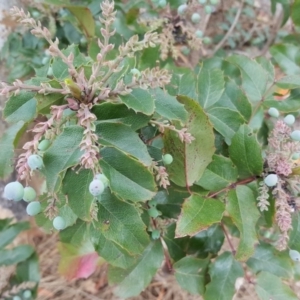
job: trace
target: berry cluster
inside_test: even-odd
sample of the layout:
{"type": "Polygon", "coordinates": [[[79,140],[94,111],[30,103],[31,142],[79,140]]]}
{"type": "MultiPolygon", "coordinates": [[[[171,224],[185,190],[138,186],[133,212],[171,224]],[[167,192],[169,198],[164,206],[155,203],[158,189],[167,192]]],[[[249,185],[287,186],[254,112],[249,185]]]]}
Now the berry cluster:
{"type": "Polygon", "coordinates": [[[31,291],[29,290],[25,290],[22,294],[22,296],[16,295],[11,299],[14,300],[28,300],[33,299],[32,296],[33,296],[31,291]]]}

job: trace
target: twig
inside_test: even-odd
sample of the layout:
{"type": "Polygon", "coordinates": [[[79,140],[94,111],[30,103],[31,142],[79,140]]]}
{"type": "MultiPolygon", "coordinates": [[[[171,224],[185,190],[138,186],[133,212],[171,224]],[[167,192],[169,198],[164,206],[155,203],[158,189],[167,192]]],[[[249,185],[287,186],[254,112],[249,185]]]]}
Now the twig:
{"type": "Polygon", "coordinates": [[[239,18],[241,14],[244,3],[244,0],[241,0],[241,2],[237,12],[234,20],[230,28],[223,38],[217,45],[214,50],[212,54],[212,56],[223,46],[229,37],[232,33],[234,29],[238,22],[239,18]]]}
{"type": "Polygon", "coordinates": [[[236,252],[236,251],[232,243],[231,242],[231,241],[224,225],[221,221],[220,224],[225,235],[229,245],[233,254],[234,256],[236,252]]]}

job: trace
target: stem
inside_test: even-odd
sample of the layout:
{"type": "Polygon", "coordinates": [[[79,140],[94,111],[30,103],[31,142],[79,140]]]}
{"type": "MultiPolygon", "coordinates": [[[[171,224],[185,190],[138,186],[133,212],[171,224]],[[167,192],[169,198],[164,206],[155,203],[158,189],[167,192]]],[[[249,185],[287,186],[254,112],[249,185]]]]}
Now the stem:
{"type": "Polygon", "coordinates": [[[164,253],[165,261],[168,272],[171,273],[173,272],[173,268],[171,260],[168,249],[167,245],[162,237],[160,237],[160,240],[162,244],[164,253]]]}
{"type": "Polygon", "coordinates": [[[240,185],[248,183],[253,181],[257,179],[257,177],[255,176],[251,176],[253,177],[250,177],[246,179],[241,180],[231,184],[228,186],[216,192],[212,193],[208,195],[208,198],[213,198],[219,194],[223,192],[227,191],[231,189],[233,189],[238,185],[240,185]]]}
{"type": "Polygon", "coordinates": [[[234,256],[235,255],[236,251],[233,245],[234,244],[232,244],[226,229],[223,223],[221,221],[220,224],[225,235],[229,245],[234,256]]]}
{"type": "Polygon", "coordinates": [[[212,54],[213,57],[217,51],[223,46],[229,37],[232,33],[234,29],[238,22],[239,18],[241,14],[244,3],[244,0],[242,0],[240,4],[239,8],[237,12],[234,20],[230,28],[223,38],[217,45],[214,50],[212,54]]]}

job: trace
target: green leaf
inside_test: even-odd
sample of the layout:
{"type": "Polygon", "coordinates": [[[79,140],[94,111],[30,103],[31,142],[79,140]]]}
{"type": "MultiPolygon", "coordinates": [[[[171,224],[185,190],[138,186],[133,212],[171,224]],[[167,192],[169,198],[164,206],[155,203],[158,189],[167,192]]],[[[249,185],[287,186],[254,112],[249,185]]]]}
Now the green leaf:
{"type": "Polygon", "coordinates": [[[260,216],[259,212],[256,205],[256,201],[253,193],[251,189],[244,185],[238,185],[235,190],[231,190],[228,194],[228,200],[227,204],[226,209],[233,221],[239,230],[240,234],[240,240],[236,255],[236,259],[243,261],[247,260],[254,252],[254,247],[257,242],[257,235],[255,226],[260,216]]]}
{"type": "Polygon", "coordinates": [[[32,246],[26,245],[21,245],[14,248],[8,250],[4,249],[0,250],[0,266],[4,265],[6,266],[16,264],[21,262],[29,258],[34,252],[34,250],[32,246]]]}
{"type": "Polygon", "coordinates": [[[129,269],[125,270],[118,268],[113,267],[109,269],[108,278],[109,276],[109,282],[118,284],[114,292],[117,297],[127,298],[139,295],[142,290],[148,286],[152,278],[160,267],[164,257],[162,247],[160,242],[153,242],[146,248],[142,255],[138,260],[137,263],[130,267],[129,269]]]}
{"type": "Polygon", "coordinates": [[[262,105],[266,108],[274,107],[278,109],[280,111],[286,113],[290,112],[294,112],[300,109],[300,103],[299,99],[300,97],[300,93],[299,89],[293,89],[295,90],[291,90],[290,96],[286,99],[282,101],[279,101],[273,98],[265,100],[262,105]]]}
{"type": "Polygon", "coordinates": [[[95,22],[93,16],[91,12],[88,7],[82,6],[66,6],[67,9],[71,11],[72,14],[76,17],[79,24],[79,26],[83,31],[85,35],[89,38],[93,38],[95,34],[95,22]]]}
{"type": "Polygon", "coordinates": [[[69,227],[59,232],[60,242],[66,244],[70,244],[73,246],[77,246],[78,248],[84,244],[90,239],[90,228],[91,224],[86,222],[79,219],[77,219],[76,223],[72,226],[69,227]]]}
{"type": "Polygon", "coordinates": [[[292,229],[290,233],[289,243],[289,247],[294,250],[296,250],[300,252],[300,213],[298,210],[296,214],[295,212],[292,217],[292,229]]]}
{"type": "Polygon", "coordinates": [[[261,147],[251,129],[246,125],[242,125],[236,133],[232,139],[232,143],[229,147],[229,154],[231,159],[237,167],[239,172],[239,175],[244,178],[248,176],[257,175],[261,175],[263,168],[263,161],[261,153],[261,147]]]}
{"type": "Polygon", "coordinates": [[[21,121],[27,122],[32,120],[35,117],[36,113],[36,104],[37,106],[36,99],[34,98],[35,94],[35,93],[32,92],[22,91],[20,93],[14,96],[11,96],[8,101],[7,101],[3,112],[3,116],[6,120],[7,122],[14,123],[21,121]]]}
{"type": "Polygon", "coordinates": [[[16,274],[17,278],[22,282],[27,282],[29,281],[38,283],[40,280],[40,275],[38,257],[36,253],[34,253],[26,260],[21,262],[17,265],[16,274]]]}
{"type": "Polygon", "coordinates": [[[257,281],[255,287],[255,289],[258,295],[261,300],[271,300],[269,299],[276,300],[297,300],[298,298],[294,293],[287,285],[283,284],[279,277],[276,276],[268,272],[261,272],[257,277],[257,281]]]}
{"type": "Polygon", "coordinates": [[[214,69],[210,70],[203,68],[201,68],[200,72],[197,76],[197,87],[198,99],[197,99],[200,104],[205,110],[215,104],[220,98],[224,90],[224,86],[225,84],[223,72],[219,69],[214,69]]]}
{"type": "Polygon", "coordinates": [[[226,187],[237,180],[237,170],[235,166],[230,159],[223,156],[213,155],[213,160],[208,166],[205,171],[200,180],[196,183],[205,189],[211,191],[217,191],[222,189],[226,187]]]}
{"type": "Polygon", "coordinates": [[[156,194],[156,185],[152,174],[145,166],[138,161],[130,157],[117,149],[109,147],[105,147],[100,152],[102,159],[99,161],[104,173],[110,182],[110,187],[111,191],[123,199],[135,201],[145,201],[150,199],[156,194]]]}
{"type": "MultiPolygon", "coordinates": [[[[53,105],[60,105],[62,102],[65,96],[66,95],[55,93],[53,94],[48,94],[46,95],[42,94],[38,94],[36,95],[37,103],[37,108],[38,112],[44,114],[44,113],[47,114],[50,112],[50,107],[53,105]]],[[[58,87],[60,86],[56,85],[57,88],[60,88],[58,87]]],[[[54,87],[56,86],[51,86],[54,87]]]]}
{"type": "Polygon", "coordinates": [[[169,153],[173,156],[174,160],[167,168],[171,180],[176,184],[180,186],[190,186],[201,177],[207,166],[212,161],[212,156],[215,150],[214,145],[214,135],[212,127],[207,116],[197,102],[189,98],[182,96],[178,96],[178,100],[185,105],[185,109],[188,111],[189,117],[185,127],[187,128],[187,132],[191,134],[195,139],[189,144],[181,142],[176,133],[170,130],[165,130],[164,139],[164,145],[165,153],[169,153]]]}
{"type": "Polygon", "coordinates": [[[125,104],[119,103],[105,102],[99,105],[95,105],[91,111],[96,115],[98,121],[104,121],[119,122],[129,126],[135,131],[147,125],[151,118],[151,117],[145,115],[141,113],[137,113],[132,110],[127,108],[125,104]]]}
{"type": "Polygon", "coordinates": [[[186,247],[190,238],[188,237],[180,238],[176,238],[175,235],[176,223],[173,223],[167,227],[167,229],[164,233],[163,238],[167,246],[170,257],[175,261],[177,261],[186,256],[186,247]]]}
{"type": "Polygon", "coordinates": [[[101,195],[101,200],[99,203],[98,218],[99,222],[96,223],[96,228],[99,229],[106,239],[112,241],[117,245],[128,252],[128,254],[133,255],[141,254],[149,243],[149,237],[146,231],[146,227],[141,218],[138,209],[133,205],[122,201],[107,190],[106,193],[101,195]]]}
{"type": "Polygon", "coordinates": [[[299,46],[298,46],[291,44],[276,44],[278,45],[273,45],[269,50],[276,62],[285,73],[289,75],[300,74],[300,57],[299,46]]]}
{"type": "Polygon", "coordinates": [[[300,2],[299,0],[295,0],[295,1],[292,6],[291,9],[291,16],[292,20],[296,26],[300,26],[300,17],[299,13],[300,9],[300,2]]]}
{"type": "Polygon", "coordinates": [[[226,82],[224,92],[218,102],[214,104],[213,108],[221,108],[221,107],[230,109],[237,112],[242,115],[245,121],[249,120],[252,114],[252,110],[251,105],[249,101],[242,90],[240,88],[234,81],[231,80],[226,82]]]}
{"type": "Polygon", "coordinates": [[[275,79],[275,69],[273,65],[270,60],[263,56],[260,56],[255,59],[257,63],[259,63],[266,72],[267,70],[268,76],[268,81],[271,83],[273,83],[275,79]]]}
{"type": "Polygon", "coordinates": [[[175,277],[177,281],[182,288],[186,290],[190,293],[196,295],[203,295],[205,290],[205,286],[206,276],[209,260],[204,260],[192,257],[185,257],[180,260],[174,264],[175,277]]]}
{"type": "Polygon", "coordinates": [[[2,248],[11,243],[19,233],[25,230],[29,229],[29,227],[30,227],[28,222],[19,222],[9,226],[9,227],[2,231],[0,231],[0,248],[2,248]]]}
{"type": "Polygon", "coordinates": [[[187,191],[175,186],[170,186],[167,191],[165,189],[158,191],[158,192],[153,199],[157,201],[157,207],[159,211],[161,211],[164,216],[170,218],[177,218],[181,210],[182,204],[185,198],[188,198],[190,195],[187,191]]]}
{"type": "Polygon", "coordinates": [[[221,220],[225,207],[223,203],[217,200],[213,199],[206,199],[197,195],[193,195],[186,199],[182,207],[182,211],[177,223],[176,230],[176,237],[182,237],[188,235],[192,236],[198,232],[207,228],[213,224],[219,222],[221,220]]]}
{"type": "Polygon", "coordinates": [[[268,244],[262,242],[256,247],[254,255],[247,261],[247,264],[256,274],[262,271],[271,272],[269,273],[275,274],[279,277],[288,278],[286,279],[292,278],[293,274],[291,260],[286,252],[284,253],[277,250],[272,246],[268,244]]]}
{"type": "Polygon", "coordinates": [[[24,122],[23,121],[19,121],[19,122],[13,125],[6,130],[4,132],[1,138],[0,139],[0,178],[5,179],[12,173],[13,169],[14,147],[14,143],[16,139],[18,134],[23,127],[24,126],[24,122]]]}
{"type": "Polygon", "coordinates": [[[106,146],[112,146],[136,158],[146,166],[150,166],[152,162],[152,159],[149,154],[146,146],[143,142],[139,137],[137,133],[133,131],[130,127],[121,123],[106,122],[102,122],[96,126],[96,133],[99,137],[99,141],[101,145],[106,146]]]}
{"type": "Polygon", "coordinates": [[[187,120],[188,115],[186,109],[185,111],[184,105],[179,103],[174,96],[172,96],[160,89],[155,89],[153,92],[155,100],[156,111],[160,116],[165,118],[169,120],[177,120],[181,122],[182,124],[186,122],[187,120]]]}
{"type": "Polygon", "coordinates": [[[96,233],[97,242],[95,246],[96,250],[101,257],[112,266],[124,269],[128,268],[135,263],[137,257],[135,256],[130,255],[128,252],[113,241],[108,239],[102,234],[97,230],[96,233]]]}
{"type": "Polygon", "coordinates": [[[266,91],[268,79],[268,75],[266,71],[262,67],[262,66],[255,61],[245,56],[239,55],[234,55],[227,58],[228,61],[236,65],[240,68],[242,76],[242,86],[247,95],[248,99],[254,102],[260,101],[263,97],[266,91]]]}
{"type": "Polygon", "coordinates": [[[286,76],[277,81],[276,84],[278,86],[281,88],[286,89],[291,89],[300,88],[300,75],[288,75],[290,76],[286,76]]]}
{"type": "Polygon", "coordinates": [[[154,112],[155,107],[154,100],[153,96],[146,90],[140,89],[134,89],[130,94],[126,95],[119,95],[120,100],[129,108],[134,110],[136,113],[140,112],[145,114],[148,115],[152,115],[154,112]]]}
{"type": "Polygon", "coordinates": [[[71,167],[78,163],[82,154],[79,148],[79,145],[83,137],[83,128],[79,126],[73,125],[65,128],[61,134],[56,138],[48,149],[44,154],[43,159],[45,168],[44,172],[46,177],[48,191],[51,192],[58,190],[61,183],[62,179],[61,173],[71,167]]]}
{"type": "Polygon", "coordinates": [[[86,221],[90,221],[91,217],[90,213],[91,207],[94,197],[90,194],[89,189],[89,185],[93,178],[93,174],[91,170],[81,170],[79,173],[69,169],[66,174],[63,180],[62,186],[63,192],[67,197],[69,206],[76,215],[81,219],[86,221]]]}
{"type": "Polygon", "coordinates": [[[235,260],[231,253],[227,252],[222,253],[210,266],[209,273],[211,278],[211,282],[206,286],[206,291],[204,297],[205,300],[227,300],[232,299],[235,292],[235,283],[237,278],[245,276],[244,275],[243,269],[240,263],[235,260]]]}
{"type": "Polygon", "coordinates": [[[207,112],[208,115],[210,120],[214,126],[215,129],[221,134],[225,137],[225,142],[229,145],[230,145],[232,138],[235,134],[236,132],[239,128],[241,124],[245,123],[245,121],[241,114],[236,111],[233,110],[228,108],[218,107],[211,107],[207,112]]]}
{"type": "Polygon", "coordinates": [[[206,230],[200,232],[194,236],[189,240],[187,253],[192,255],[197,254],[197,257],[201,258],[205,258],[209,256],[216,256],[220,250],[224,242],[224,238],[225,238],[223,230],[220,224],[215,224],[211,226],[206,230]]]}

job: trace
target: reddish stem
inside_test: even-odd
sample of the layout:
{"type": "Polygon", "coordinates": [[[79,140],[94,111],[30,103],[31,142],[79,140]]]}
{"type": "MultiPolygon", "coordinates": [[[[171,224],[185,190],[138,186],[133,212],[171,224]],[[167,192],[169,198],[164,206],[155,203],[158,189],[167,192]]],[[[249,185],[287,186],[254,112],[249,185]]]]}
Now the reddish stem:
{"type": "Polygon", "coordinates": [[[236,251],[234,248],[233,244],[232,244],[228,234],[224,225],[221,221],[220,224],[225,235],[229,245],[234,256],[235,255],[236,251]]]}

